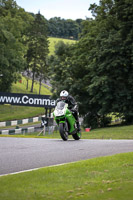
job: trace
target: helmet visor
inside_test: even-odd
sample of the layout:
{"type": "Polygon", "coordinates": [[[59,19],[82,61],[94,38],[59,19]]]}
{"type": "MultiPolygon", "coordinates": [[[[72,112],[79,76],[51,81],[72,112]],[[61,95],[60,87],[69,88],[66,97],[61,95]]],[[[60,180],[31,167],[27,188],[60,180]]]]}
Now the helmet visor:
{"type": "Polygon", "coordinates": [[[62,100],[66,100],[68,98],[64,96],[61,97],[62,100]]]}

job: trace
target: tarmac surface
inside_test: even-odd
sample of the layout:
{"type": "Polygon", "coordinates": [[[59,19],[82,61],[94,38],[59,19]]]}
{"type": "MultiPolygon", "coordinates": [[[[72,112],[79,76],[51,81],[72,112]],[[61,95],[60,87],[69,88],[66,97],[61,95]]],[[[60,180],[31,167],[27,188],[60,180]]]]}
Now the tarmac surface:
{"type": "Polygon", "coordinates": [[[104,156],[127,152],[133,152],[133,140],[94,140],[82,139],[78,141],[72,140],[64,141],[60,139],[54,139],[32,138],[20,138],[0,137],[0,175],[18,172],[38,168],[66,163],[72,162],[89,159],[91,158],[104,156]]]}

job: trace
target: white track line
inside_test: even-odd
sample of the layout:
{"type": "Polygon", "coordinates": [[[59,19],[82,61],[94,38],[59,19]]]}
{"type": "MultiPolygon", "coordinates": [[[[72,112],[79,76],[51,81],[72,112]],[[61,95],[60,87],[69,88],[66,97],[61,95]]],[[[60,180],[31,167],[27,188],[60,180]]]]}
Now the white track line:
{"type": "MultiPolygon", "coordinates": [[[[26,170],[16,172],[5,174],[0,175],[0,178],[2,176],[13,175],[21,173],[33,171],[45,168],[47,168],[59,166],[65,165],[73,163],[74,163],[76,162],[72,162],[68,163],[64,163],[55,165],[47,166],[39,168],[37,168],[26,170]]],[[[78,162],[80,161],[75,161],[78,162]]]]}

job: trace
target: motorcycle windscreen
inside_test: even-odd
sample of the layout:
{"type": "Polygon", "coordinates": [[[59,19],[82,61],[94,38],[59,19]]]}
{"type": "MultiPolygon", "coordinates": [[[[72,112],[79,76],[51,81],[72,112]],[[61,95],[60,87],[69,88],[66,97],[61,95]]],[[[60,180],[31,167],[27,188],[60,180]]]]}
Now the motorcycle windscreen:
{"type": "Polygon", "coordinates": [[[65,106],[65,102],[61,101],[57,103],[57,109],[62,110],[63,110],[65,106]]]}

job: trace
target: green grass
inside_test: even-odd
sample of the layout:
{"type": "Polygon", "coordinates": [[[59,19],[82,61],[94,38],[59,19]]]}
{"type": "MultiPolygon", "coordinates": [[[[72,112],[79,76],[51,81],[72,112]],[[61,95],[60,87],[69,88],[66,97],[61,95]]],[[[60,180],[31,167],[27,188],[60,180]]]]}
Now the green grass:
{"type": "Polygon", "coordinates": [[[87,139],[133,139],[133,125],[129,125],[127,126],[110,127],[104,128],[93,129],[89,132],[83,132],[82,137],[82,138],[87,139]]]}
{"type": "Polygon", "coordinates": [[[56,200],[65,200],[69,199],[73,200],[77,199],[86,200],[132,200],[133,198],[133,153],[127,153],[123,154],[119,154],[111,156],[91,159],[89,160],[68,164],[62,166],[50,167],[43,168],[35,171],[22,173],[21,174],[11,175],[0,177],[0,199],[3,200],[38,200],[49,200],[47,199],[56,200]]]}
{"type": "Polygon", "coordinates": [[[44,115],[44,108],[34,107],[18,106],[6,105],[2,106],[4,105],[0,105],[0,121],[4,121],[20,119],[29,118],[35,116],[44,115]]]}
{"type": "MultiPolygon", "coordinates": [[[[84,132],[86,131],[82,130],[82,134],[81,139],[133,139],[133,125],[128,125],[130,126],[125,126],[111,127],[103,128],[93,129],[89,132],[84,132]]],[[[53,133],[49,135],[46,131],[46,133],[45,136],[40,135],[45,138],[61,138],[59,133],[58,131],[54,131],[53,133]]],[[[73,138],[71,137],[73,136],[69,136],[69,139],[73,138]]],[[[34,137],[36,137],[35,134],[34,132],[34,137]]],[[[29,135],[28,133],[27,135],[29,135]]],[[[36,134],[37,136],[37,133],[36,134]]]]}
{"type": "MultiPolygon", "coordinates": [[[[82,135],[81,139],[133,139],[133,125],[128,125],[130,126],[122,126],[114,127],[102,128],[94,129],[89,132],[84,132],[86,131],[82,130],[82,135]]],[[[46,131],[46,135],[42,137],[49,138],[60,138],[60,135],[58,131],[54,131],[54,133],[49,135],[46,131]]],[[[73,136],[69,136],[69,139],[73,138],[71,137],[73,136]]],[[[28,133],[27,135],[29,135],[28,133]]],[[[35,134],[34,135],[35,137],[35,134]]]]}
{"type": "MultiPolygon", "coordinates": [[[[18,80],[18,82],[13,84],[11,92],[14,93],[20,93],[35,94],[39,94],[39,86],[38,82],[35,82],[34,84],[34,88],[33,93],[30,92],[31,88],[32,80],[29,80],[29,86],[28,90],[26,90],[26,86],[27,82],[25,77],[22,77],[22,82],[21,84],[18,80]]],[[[43,84],[41,88],[41,95],[51,95],[50,88],[50,87],[44,84],[43,84]]]]}
{"type": "Polygon", "coordinates": [[[54,55],[55,45],[57,43],[60,41],[63,41],[64,43],[73,44],[77,41],[75,40],[65,39],[61,38],[57,38],[49,37],[49,43],[50,41],[49,46],[49,51],[50,51],[49,55],[54,55]]]}

